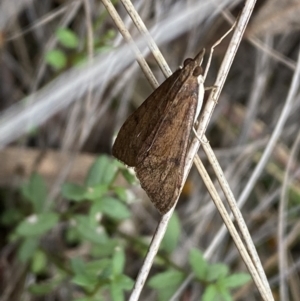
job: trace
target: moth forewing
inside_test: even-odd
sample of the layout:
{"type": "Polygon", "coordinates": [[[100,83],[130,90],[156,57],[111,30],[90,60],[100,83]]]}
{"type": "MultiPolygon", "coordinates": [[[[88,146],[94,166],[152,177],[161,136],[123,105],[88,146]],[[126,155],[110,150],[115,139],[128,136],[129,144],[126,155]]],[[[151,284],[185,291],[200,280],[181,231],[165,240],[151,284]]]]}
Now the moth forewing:
{"type": "Polygon", "coordinates": [[[161,213],[165,213],[171,209],[178,197],[183,179],[186,155],[189,142],[189,137],[195,121],[199,114],[202,104],[204,93],[204,88],[201,64],[204,56],[204,49],[196,55],[194,59],[185,59],[183,67],[175,72],[158,87],[132,115],[126,120],[119,133],[113,146],[113,155],[127,165],[135,167],[136,174],[142,186],[155,206],[161,213]]]}
{"type": "Polygon", "coordinates": [[[137,165],[136,159],[145,141],[158,125],[166,109],[169,105],[169,98],[170,91],[180,75],[180,70],[177,70],[158,87],[127,119],[122,126],[117,136],[112,148],[112,154],[118,159],[127,165],[133,167],[137,165]]]}

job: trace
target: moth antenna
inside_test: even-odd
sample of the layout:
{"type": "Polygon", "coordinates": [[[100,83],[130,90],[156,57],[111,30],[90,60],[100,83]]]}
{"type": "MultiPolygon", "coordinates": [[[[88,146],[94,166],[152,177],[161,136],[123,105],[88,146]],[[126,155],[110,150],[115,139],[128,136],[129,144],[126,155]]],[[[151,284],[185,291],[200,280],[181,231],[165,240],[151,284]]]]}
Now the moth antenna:
{"type": "Polygon", "coordinates": [[[205,71],[203,77],[205,81],[211,62],[212,58],[212,56],[213,52],[215,47],[220,44],[225,37],[233,30],[236,25],[237,21],[235,21],[231,27],[219,40],[214,43],[210,50],[210,53],[207,64],[206,65],[205,71]]]}

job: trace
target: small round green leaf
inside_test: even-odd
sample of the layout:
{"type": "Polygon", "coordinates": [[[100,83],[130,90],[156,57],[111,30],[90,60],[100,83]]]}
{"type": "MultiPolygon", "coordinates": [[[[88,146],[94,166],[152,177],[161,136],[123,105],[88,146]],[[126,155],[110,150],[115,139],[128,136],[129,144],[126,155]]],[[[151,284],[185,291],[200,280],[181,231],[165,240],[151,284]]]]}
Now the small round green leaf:
{"type": "Polygon", "coordinates": [[[114,282],[118,284],[118,286],[124,290],[131,290],[133,288],[134,282],[132,279],[127,276],[123,274],[121,274],[114,278],[114,282]]]}
{"type": "Polygon", "coordinates": [[[122,248],[118,247],[116,247],[112,258],[112,270],[114,275],[118,275],[123,273],[123,271],[125,263],[125,256],[124,251],[122,248]]]}
{"type": "Polygon", "coordinates": [[[249,274],[243,273],[238,273],[229,276],[223,279],[222,280],[223,285],[228,288],[234,288],[239,287],[245,284],[251,280],[251,278],[249,274]]]}
{"type": "Polygon", "coordinates": [[[57,49],[55,49],[46,53],[45,57],[45,61],[52,67],[57,70],[63,69],[66,65],[67,61],[67,59],[64,53],[61,51],[57,49]]]}
{"type": "Polygon", "coordinates": [[[65,28],[59,28],[56,32],[56,36],[59,41],[64,47],[73,49],[78,47],[79,41],[77,36],[72,30],[65,28]]]}
{"type": "Polygon", "coordinates": [[[115,176],[117,169],[116,165],[113,160],[110,157],[103,155],[98,157],[98,158],[91,167],[88,173],[87,177],[85,181],[85,185],[88,187],[93,187],[100,184],[104,184],[111,185],[112,182],[115,176]]]}
{"type": "Polygon", "coordinates": [[[80,186],[76,184],[70,183],[64,183],[62,187],[62,194],[64,198],[74,201],[83,201],[85,200],[85,196],[87,192],[87,189],[84,187],[80,186]]]}
{"type": "Polygon", "coordinates": [[[192,249],[190,252],[189,257],[189,263],[191,267],[197,278],[198,278],[201,280],[206,280],[207,274],[209,267],[203,256],[203,255],[200,251],[196,249],[192,249]]]}
{"type": "Polygon", "coordinates": [[[218,264],[213,264],[209,265],[207,272],[206,280],[209,281],[214,281],[218,279],[223,278],[227,275],[228,275],[229,269],[227,268],[229,267],[224,264],[216,263],[218,264]]]}
{"type": "Polygon", "coordinates": [[[123,203],[116,199],[111,197],[105,197],[100,200],[96,201],[95,201],[91,208],[90,213],[91,216],[95,216],[100,213],[102,213],[111,218],[117,220],[122,220],[130,217],[130,212],[127,207],[123,203]]]}
{"type": "Polygon", "coordinates": [[[104,228],[95,224],[95,223],[91,222],[89,217],[81,215],[79,215],[75,217],[76,223],[75,227],[82,238],[97,244],[102,244],[106,242],[108,238],[104,228]]]}
{"type": "Polygon", "coordinates": [[[31,202],[34,208],[34,212],[38,213],[43,211],[41,210],[43,210],[47,195],[47,190],[45,182],[43,178],[38,174],[34,173],[30,177],[28,182],[22,187],[22,192],[23,196],[31,202]]]}
{"type": "Polygon", "coordinates": [[[72,279],[72,282],[82,287],[88,288],[87,289],[92,291],[95,287],[97,284],[97,278],[98,277],[89,275],[86,273],[82,273],[84,274],[79,274],[75,275],[72,279]]]}
{"type": "Polygon", "coordinates": [[[119,283],[112,282],[110,285],[110,291],[111,297],[113,301],[123,301],[125,300],[124,295],[122,288],[117,284],[119,283]]]}
{"type": "Polygon", "coordinates": [[[86,199],[91,201],[98,200],[107,192],[109,188],[107,184],[98,184],[98,185],[91,187],[89,187],[86,189],[85,198],[86,199]]]}
{"type": "Polygon", "coordinates": [[[56,213],[42,213],[37,215],[33,215],[27,218],[27,219],[20,223],[16,229],[16,233],[21,236],[27,237],[40,236],[44,234],[51,229],[58,223],[59,217],[56,213]]]}
{"type": "Polygon", "coordinates": [[[26,263],[27,262],[31,259],[35,252],[38,247],[39,243],[39,242],[38,238],[32,237],[28,237],[23,240],[21,245],[18,250],[18,258],[22,263],[26,263]]]}
{"type": "Polygon", "coordinates": [[[217,300],[216,297],[218,296],[218,292],[216,286],[214,285],[210,285],[208,286],[207,286],[205,290],[202,298],[200,299],[203,301],[213,301],[217,300]]]}
{"type": "Polygon", "coordinates": [[[184,279],[184,274],[178,271],[172,270],[170,270],[156,275],[149,280],[148,285],[152,288],[156,289],[158,294],[158,300],[160,301],[165,300],[169,300],[170,298],[175,292],[184,279]]]}
{"type": "Polygon", "coordinates": [[[36,250],[32,259],[31,266],[31,268],[32,272],[36,274],[41,272],[46,269],[45,268],[47,264],[47,259],[46,254],[39,250],[36,250]]]}
{"type": "Polygon", "coordinates": [[[161,244],[161,249],[167,251],[165,252],[171,253],[176,247],[178,243],[180,237],[181,231],[181,226],[180,221],[176,212],[174,212],[171,218],[169,223],[164,237],[161,244]]]}

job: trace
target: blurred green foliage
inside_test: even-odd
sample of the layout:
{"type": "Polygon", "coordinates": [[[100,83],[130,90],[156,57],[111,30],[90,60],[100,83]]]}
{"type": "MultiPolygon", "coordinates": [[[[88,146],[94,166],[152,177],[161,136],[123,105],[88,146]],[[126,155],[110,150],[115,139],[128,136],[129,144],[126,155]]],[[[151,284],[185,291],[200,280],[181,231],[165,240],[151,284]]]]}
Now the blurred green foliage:
{"type": "MultiPolygon", "coordinates": [[[[68,28],[61,27],[56,30],[55,35],[57,42],[56,48],[49,50],[45,53],[44,59],[47,64],[52,67],[55,71],[59,71],[64,69],[69,66],[70,67],[83,63],[87,61],[87,53],[86,49],[80,50],[80,39],[75,32],[68,28]]],[[[110,51],[112,48],[111,44],[116,35],[116,31],[112,29],[108,30],[102,35],[94,40],[94,50],[96,54],[108,51],[110,51]]]]}
{"type": "MultiPolygon", "coordinates": [[[[43,281],[37,281],[27,288],[30,293],[37,296],[44,296],[64,285],[75,286],[78,297],[71,299],[78,301],[107,300],[120,301],[125,300],[125,292],[131,290],[134,281],[125,272],[125,266],[132,264],[127,261],[127,252],[132,253],[139,257],[141,263],[148,246],[143,237],[131,237],[121,231],[118,226],[122,222],[131,218],[131,214],[128,208],[126,188],[114,185],[118,171],[132,184],[136,182],[134,175],[119,162],[108,156],[103,155],[98,157],[90,168],[83,184],[67,183],[63,184],[61,191],[61,198],[65,201],[64,210],[59,210],[53,201],[48,198],[48,193],[45,181],[40,175],[34,173],[20,189],[21,198],[24,205],[4,212],[1,217],[2,224],[13,225],[13,230],[9,237],[10,241],[18,243],[17,254],[19,262],[27,265],[30,272],[38,277],[42,275],[50,275],[43,281]],[[90,248],[86,256],[66,256],[67,250],[72,250],[74,245],[76,250],[85,247],[90,248]],[[57,241],[57,232],[61,237],[61,246],[52,245],[52,240],[57,241]],[[51,237],[51,233],[56,233],[55,239],[51,237]]],[[[178,246],[182,230],[180,220],[176,212],[174,212],[159,250],[155,265],[165,272],[157,273],[148,280],[148,287],[155,289],[160,301],[168,300],[174,293],[187,276],[187,272],[172,262],[171,256],[178,246]]],[[[214,300],[231,300],[230,290],[249,281],[249,276],[245,274],[230,274],[227,266],[223,264],[209,264],[198,250],[192,249],[187,260],[199,284],[203,286],[203,295],[201,300],[207,301],[214,300]]]]}

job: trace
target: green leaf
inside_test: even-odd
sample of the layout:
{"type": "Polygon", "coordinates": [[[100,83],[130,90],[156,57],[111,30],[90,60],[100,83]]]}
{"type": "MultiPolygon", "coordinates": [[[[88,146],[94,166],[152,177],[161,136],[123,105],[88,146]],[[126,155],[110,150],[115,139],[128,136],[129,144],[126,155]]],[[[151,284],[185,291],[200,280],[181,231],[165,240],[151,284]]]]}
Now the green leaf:
{"type": "Polygon", "coordinates": [[[80,241],[80,236],[76,228],[74,227],[69,227],[66,229],[65,238],[67,243],[70,244],[77,245],[80,241]]]}
{"type": "Polygon", "coordinates": [[[125,255],[123,249],[119,247],[117,247],[114,252],[112,259],[112,269],[113,275],[118,275],[123,273],[124,266],[125,264],[125,255]]]}
{"type": "Polygon", "coordinates": [[[108,29],[110,30],[107,30],[105,34],[101,37],[102,42],[106,42],[111,40],[115,37],[117,33],[116,30],[112,29],[108,29]]]}
{"type": "Polygon", "coordinates": [[[75,201],[84,201],[85,199],[85,194],[87,193],[87,189],[84,187],[80,186],[76,184],[70,183],[64,183],[62,187],[62,196],[67,199],[75,201]]]}
{"type": "Polygon", "coordinates": [[[72,279],[72,282],[78,285],[86,288],[89,290],[93,290],[95,286],[97,283],[97,275],[90,273],[86,270],[86,266],[85,264],[81,258],[72,258],[71,261],[71,267],[75,275],[72,279]]]}
{"type": "Polygon", "coordinates": [[[27,218],[27,219],[20,223],[16,229],[16,233],[21,236],[27,237],[40,236],[44,234],[51,229],[58,223],[59,217],[57,214],[53,213],[42,213],[37,215],[33,215],[27,218]]]}
{"type": "Polygon", "coordinates": [[[218,263],[217,264],[213,264],[209,265],[207,272],[206,280],[209,281],[214,281],[220,278],[223,278],[228,274],[229,270],[227,265],[218,263]]]}
{"type": "Polygon", "coordinates": [[[169,300],[170,298],[184,279],[184,274],[178,271],[172,270],[170,270],[156,275],[149,280],[148,285],[152,288],[156,289],[158,294],[158,300],[169,300]]]}
{"type": "Polygon", "coordinates": [[[138,182],[134,172],[130,169],[126,167],[123,165],[122,164],[121,172],[124,177],[129,184],[136,184],[138,182]]]}
{"type": "Polygon", "coordinates": [[[213,301],[217,300],[218,292],[216,286],[211,284],[212,285],[207,286],[204,292],[203,296],[201,300],[204,301],[213,301]]]}
{"type": "Polygon", "coordinates": [[[118,245],[119,247],[119,240],[115,239],[111,239],[102,244],[94,245],[91,250],[91,256],[98,258],[100,258],[110,256],[113,254],[114,250],[118,245]]]}
{"type": "Polygon", "coordinates": [[[113,50],[114,48],[113,46],[107,45],[102,45],[104,46],[100,46],[96,48],[95,47],[95,52],[96,54],[100,54],[107,53],[113,50]]]}
{"type": "Polygon", "coordinates": [[[181,226],[180,221],[176,212],[174,212],[171,218],[169,223],[164,237],[161,244],[161,249],[167,251],[165,252],[171,253],[176,247],[178,243],[181,232],[181,226]]]}
{"type": "Polygon", "coordinates": [[[122,289],[127,291],[132,289],[134,284],[134,281],[129,277],[123,274],[121,274],[114,278],[114,282],[122,289]]]}
{"type": "Polygon", "coordinates": [[[118,200],[114,198],[110,197],[105,197],[100,200],[96,201],[92,206],[90,210],[90,216],[95,217],[100,212],[113,219],[118,220],[122,220],[130,217],[130,212],[126,206],[118,200]]]}
{"type": "Polygon", "coordinates": [[[73,257],[75,258],[71,258],[71,263],[70,261],[72,270],[75,274],[81,274],[85,272],[86,270],[86,266],[82,259],[77,257],[73,257]]]}
{"type": "Polygon", "coordinates": [[[18,257],[21,262],[24,263],[28,262],[31,259],[35,252],[39,244],[39,240],[37,238],[29,237],[30,238],[25,238],[18,250],[18,257]]]}
{"type": "Polygon", "coordinates": [[[84,274],[77,274],[72,278],[72,282],[82,287],[84,287],[88,289],[90,291],[94,290],[94,289],[97,284],[97,277],[95,276],[90,275],[86,273],[82,273],[84,274]]]}
{"type": "Polygon", "coordinates": [[[55,49],[54,50],[48,51],[45,55],[45,59],[46,63],[50,65],[52,67],[57,70],[61,70],[62,69],[66,66],[67,62],[67,60],[66,56],[61,50],[55,49]]]}
{"type": "Polygon", "coordinates": [[[107,49],[112,49],[113,47],[108,44],[111,44],[112,40],[116,35],[116,30],[110,30],[112,29],[108,30],[105,33],[98,37],[95,37],[94,43],[95,47],[95,51],[100,52],[102,49],[102,52],[107,49]]]}
{"type": "Polygon", "coordinates": [[[28,287],[29,292],[36,296],[41,296],[46,295],[54,291],[57,286],[61,283],[63,279],[59,279],[58,281],[56,276],[55,280],[49,282],[49,281],[39,284],[33,284],[28,287]]]}
{"type": "Polygon", "coordinates": [[[151,288],[158,289],[163,289],[167,287],[178,285],[182,280],[184,275],[180,272],[175,270],[168,270],[168,271],[161,273],[158,274],[152,277],[151,278],[148,283],[148,284],[151,288]]]}
{"type": "Polygon", "coordinates": [[[230,291],[223,285],[222,281],[223,279],[217,281],[216,286],[218,293],[218,298],[217,300],[227,301],[231,301],[233,300],[230,294],[230,291]]]}
{"type": "Polygon", "coordinates": [[[105,184],[110,185],[114,178],[117,170],[116,163],[115,165],[114,160],[111,159],[107,156],[103,155],[98,157],[98,158],[91,167],[88,173],[87,177],[85,181],[85,185],[88,187],[93,187],[99,184],[105,184]]]}
{"type": "Polygon", "coordinates": [[[91,262],[86,263],[85,268],[86,271],[90,274],[101,276],[101,278],[102,278],[106,279],[111,278],[112,272],[111,263],[111,259],[106,258],[102,258],[104,259],[89,261],[91,262]]]}
{"type": "Polygon", "coordinates": [[[129,198],[127,191],[127,189],[123,187],[113,187],[113,190],[117,196],[121,201],[126,202],[128,201],[128,196],[129,198]]]}
{"type": "Polygon", "coordinates": [[[45,269],[47,265],[47,258],[45,254],[41,251],[40,250],[36,250],[32,259],[31,266],[31,271],[36,274],[40,273],[45,270],[45,269]]]}
{"type": "Polygon", "coordinates": [[[233,301],[233,300],[229,291],[228,290],[223,288],[222,290],[219,290],[219,300],[229,301],[233,301]]]}
{"type": "Polygon", "coordinates": [[[123,301],[124,299],[124,290],[128,290],[132,289],[134,283],[130,278],[125,275],[121,275],[121,274],[116,277],[114,277],[110,285],[110,293],[113,301],[123,301]]]}
{"type": "Polygon", "coordinates": [[[56,36],[58,40],[63,46],[67,48],[74,49],[78,47],[79,41],[77,36],[72,30],[65,28],[59,28],[56,32],[56,36]]]}
{"type": "Polygon", "coordinates": [[[109,188],[107,184],[100,184],[95,186],[87,188],[85,195],[85,198],[88,200],[92,201],[101,199],[102,196],[107,193],[109,188]]]}
{"type": "Polygon", "coordinates": [[[237,274],[230,275],[223,279],[222,280],[223,285],[227,288],[234,288],[239,287],[245,284],[251,280],[251,278],[249,274],[243,273],[235,273],[237,274]]]}
{"type": "Polygon", "coordinates": [[[193,249],[190,251],[189,258],[189,263],[191,267],[197,278],[198,278],[201,280],[206,280],[206,278],[207,272],[209,268],[207,263],[204,258],[202,253],[198,250],[197,249],[193,249]]]}
{"type": "Polygon", "coordinates": [[[42,177],[34,172],[30,177],[28,182],[22,187],[22,193],[24,197],[32,203],[34,210],[34,212],[39,213],[43,210],[47,195],[47,190],[46,185],[42,177]]]}
{"type": "Polygon", "coordinates": [[[122,289],[117,283],[113,282],[110,285],[110,293],[113,301],[121,301],[125,300],[124,298],[124,294],[122,289]]]}
{"type": "Polygon", "coordinates": [[[87,240],[97,244],[104,244],[107,240],[108,239],[105,231],[103,227],[102,226],[98,226],[91,222],[89,218],[85,216],[81,215],[77,215],[75,218],[76,222],[76,228],[81,237],[87,240]]]}

